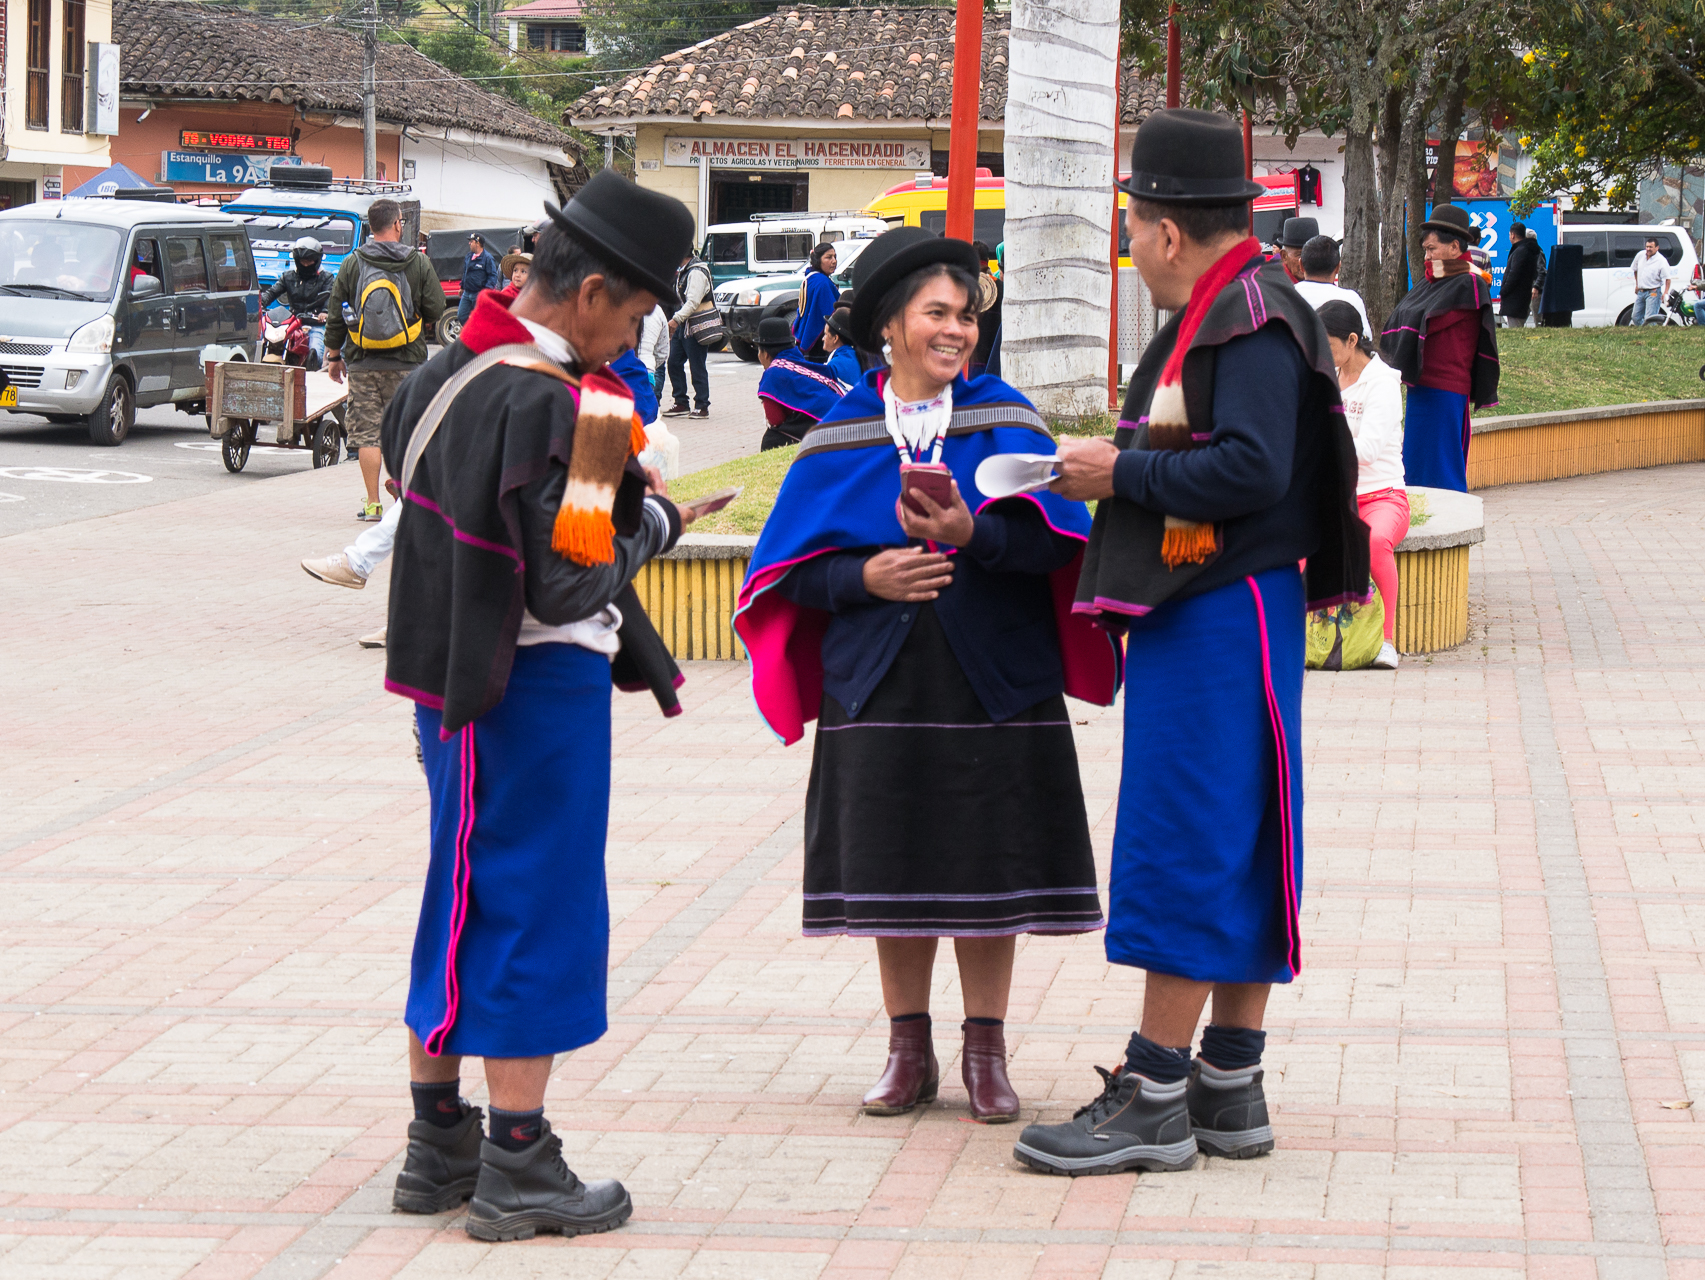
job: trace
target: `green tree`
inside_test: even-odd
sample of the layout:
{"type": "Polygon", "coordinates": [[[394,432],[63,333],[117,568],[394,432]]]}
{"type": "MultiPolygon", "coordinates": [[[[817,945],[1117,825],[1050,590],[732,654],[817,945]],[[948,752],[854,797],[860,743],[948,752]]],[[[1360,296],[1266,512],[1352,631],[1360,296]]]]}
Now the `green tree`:
{"type": "Polygon", "coordinates": [[[1705,152],[1705,16],[1694,0],[1642,0],[1616,5],[1600,3],[1564,4],[1546,10],[1532,47],[1522,56],[1522,89],[1513,118],[1536,162],[1516,194],[1515,205],[1522,214],[1553,195],[1569,193],[1581,204],[1633,205],[1641,178],[1669,165],[1696,162],[1705,152]]]}

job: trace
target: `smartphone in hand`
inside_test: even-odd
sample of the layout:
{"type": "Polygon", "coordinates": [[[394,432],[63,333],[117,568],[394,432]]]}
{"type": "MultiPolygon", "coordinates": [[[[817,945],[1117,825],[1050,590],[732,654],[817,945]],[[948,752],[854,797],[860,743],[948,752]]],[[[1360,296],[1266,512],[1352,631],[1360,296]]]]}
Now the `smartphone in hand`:
{"type": "Polygon", "coordinates": [[[943,463],[902,463],[900,468],[903,499],[908,510],[919,516],[927,515],[922,505],[912,500],[912,494],[920,492],[927,495],[938,507],[946,508],[952,505],[952,477],[950,469],[943,463]]]}
{"type": "Polygon", "coordinates": [[[743,486],[727,488],[693,499],[683,501],[676,504],[685,519],[694,520],[723,509],[735,500],[743,490],[743,486]]]}

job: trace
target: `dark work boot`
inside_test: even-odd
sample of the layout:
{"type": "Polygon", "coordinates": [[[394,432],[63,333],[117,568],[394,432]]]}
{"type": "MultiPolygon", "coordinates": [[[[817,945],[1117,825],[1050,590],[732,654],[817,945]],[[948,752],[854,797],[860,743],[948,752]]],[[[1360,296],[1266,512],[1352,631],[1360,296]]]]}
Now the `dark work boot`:
{"type": "Polygon", "coordinates": [[[917,1106],[935,1101],[939,1090],[939,1064],[933,1049],[930,1018],[920,1017],[900,1022],[891,1022],[889,1055],[883,1075],[862,1101],[861,1111],[866,1115],[885,1116],[905,1114],[917,1106]]]}
{"type": "Polygon", "coordinates": [[[583,1183],[562,1160],[562,1141],[553,1134],[548,1121],[541,1121],[541,1137],[522,1152],[511,1152],[488,1141],[482,1143],[478,1182],[468,1209],[466,1228],[471,1237],[488,1242],[527,1239],[542,1231],[570,1236],[608,1231],[623,1224],[632,1214],[632,1202],[625,1188],[614,1179],[583,1183]]]}
{"type": "Polygon", "coordinates": [[[1192,1062],[1186,1097],[1193,1131],[1199,1146],[1208,1154],[1237,1160],[1271,1153],[1275,1145],[1262,1084],[1264,1073],[1259,1066],[1230,1070],[1218,1069],[1198,1057],[1192,1062]]]}
{"type": "Polygon", "coordinates": [[[411,1121],[408,1128],[409,1143],[404,1165],[399,1174],[393,1196],[394,1210],[407,1213],[434,1214],[457,1208],[473,1194],[480,1167],[483,1110],[471,1106],[456,1125],[445,1128],[424,1120],[411,1121]]]}
{"type": "Polygon", "coordinates": [[[1186,1080],[1163,1085],[1121,1068],[1117,1075],[1097,1066],[1106,1086],[1101,1096],[1076,1112],[1072,1121],[1062,1124],[1026,1126],[1014,1150],[1015,1159],[1043,1172],[1075,1176],[1141,1170],[1157,1172],[1189,1170],[1198,1156],[1186,1102],[1186,1080]]]}

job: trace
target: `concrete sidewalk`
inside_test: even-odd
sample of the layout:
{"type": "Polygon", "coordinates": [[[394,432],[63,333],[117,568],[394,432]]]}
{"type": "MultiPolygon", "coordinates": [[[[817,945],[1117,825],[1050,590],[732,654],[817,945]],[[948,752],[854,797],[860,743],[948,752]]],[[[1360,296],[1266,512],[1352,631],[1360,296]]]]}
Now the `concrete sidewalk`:
{"type": "MultiPolygon", "coordinates": [[[[904,1277],[926,1280],[1076,1276],[1355,1280],[1436,1277],[1705,1278],[1705,741],[1704,466],[1683,466],[1487,492],[1488,541],[1475,551],[1471,642],[1395,672],[1308,677],[1304,743],[1308,774],[1305,974],[1274,999],[1266,1070],[1280,1146],[1255,1162],[1204,1161],[1191,1173],[1066,1180],[1026,1172],[1009,1158],[1017,1128],[968,1124],[957,1062],[958,995],[950,964],[938,970],[943,1101],[911,1118],[860,1118],[855,1103],[882,1067],[886,1032],[870,942],[799,937],[800,822],[810,745],[781,749],[752,714],[741,666],[690,668],[685,717],[665,723],[648,697],[619,695],[610,865],[614,927],[610,1036],[558,1063],[547,1108],[580,1173],[626,1180],[638,1206],[632,1224],[608,1236],[490,1246],[469,1241],[454,1217],[415,1219],[387,1212],[410,1113],[400,1012],[425,850],[426,799],[402,703],[379,689],[382,657],[352,643],[383,618],[384,580],[356,593],[312,582],[296,565],[353,537],[345,468],[4,538],[6,750],[0,765],[0,1277],[904,1277]]],[[[1092,1065],[1116,1061],[1140,1000],[1140,977],[1107,965],[1096,936],[1021,941],[1009,1036],[1026,1117],[1065,1118],[1099,1088],[1092,1065]]],[[[1096,846],[1105,876],[1121,743],[1118,715],[1073,705],[1096,846]]]]}

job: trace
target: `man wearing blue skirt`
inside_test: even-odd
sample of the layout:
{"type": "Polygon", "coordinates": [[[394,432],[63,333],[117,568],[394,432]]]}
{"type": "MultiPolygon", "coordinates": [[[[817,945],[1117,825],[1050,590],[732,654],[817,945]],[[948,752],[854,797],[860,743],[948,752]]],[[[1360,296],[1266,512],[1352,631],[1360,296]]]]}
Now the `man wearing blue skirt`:
{"type": "Polygon", "coordinates": [[[1099,504],[1074,607],[1127,636],[1125,748],[1112,865],[1106,948],[1109,961],[1146,970],[1141,1021],[1099,1095],[1067,1124],[1028,1126],[1014,1150],[1020,1162],[1062,1175],[1191,1168],[1199,1150],[1239,1159],[1273,1149],[1262,1083],[1263,1016],[1271,983],[1292,981],[1301,965],[1298,913],[1302,875],[1301,705],[1305,607],[1368,594],[1368,530],[1356,515],[1354,445],[1345,424],[1326,335],[1313,310],[1248,234],[1249,202],[1264,189],[1246,177],[1240,129],[1227,118],[1189,109],[1151,114],[1134,139],[1126,223],[1133,259],[1158,306],[1175,313],[1138,364],[1114,439],[1061,440],[1058,493],[1099,504]],[[1212,1016],[1192,1057],[1197,1025],[1211,995],[1212,1016]]]}
{"type": "Polygon", "coordinates": [[[673,270],[691,243],[693,219],[681,204],[604,170],[546,224],[521,295],[481,294],[457,340],[402,384],[381,432],[388,469],[403,489],[391,584],[386,687],[414,701],[431,800],[430,851],[406,1007],[414,1117],[393,1203],[401,1212],[442,1213],[469,1199],[467,1231],[483,1241],[602,1231],[621,1225],[633,1211],[627,1191],[615,1180],[583,1182],[568,1168],[542,1109],[554,1055],[592,1043],[605,1033],[609,917],[604,868],[610,782],[611,686],[651,688],[666,714],[677,713],[678,672],[649,624],[630,582],[646,561],[674,545],[683,516],[635,459],[645,446],[630,391],[607,364],[632,346],[642,321],[660,302],[674,306],[673,270]],[[489,1134],[460,1093],[462,1057],[482,1057],[491,1105],[489,1134]]]}

